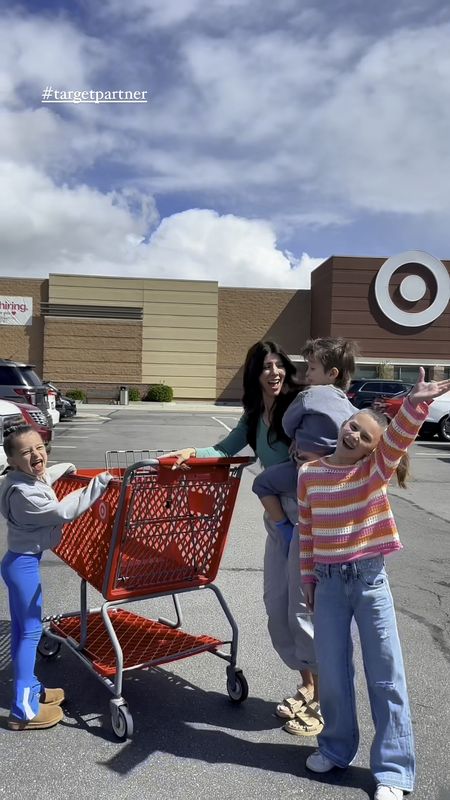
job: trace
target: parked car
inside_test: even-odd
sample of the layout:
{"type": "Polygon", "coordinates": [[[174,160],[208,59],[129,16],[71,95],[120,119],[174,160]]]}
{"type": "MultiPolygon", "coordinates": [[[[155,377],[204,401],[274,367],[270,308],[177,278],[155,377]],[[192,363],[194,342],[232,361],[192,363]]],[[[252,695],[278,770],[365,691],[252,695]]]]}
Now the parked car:
{"type": "Polygon", "coordinates": [[[47,400],[47,415],[51,417],[53,427],[60,422],[60,414],[56,406],[56,392],[49,388],[46,383],[48,393],[47,400]]]}
{"type": "Polygon", "coordinates": [[[3,445],[3,440],[4,432],[9,426],[24,423],[24,417],[16,405],[8,401],[0,400],[0,475],[8,468],[7,459],[3,445]]]}
{"type": "Polygon", "coordinates": [[[370,407],[374,401],[380,398],[392,397],[401,393],[407,392],[411,389],[413,385],[400,380],[368,379],[357,379],[353,380],[347,393],[347,395],[352,404],[358,408],[363,408],[370,407]]]}
{"type": "Polygon", "coordinates": [[[7,359],[0,359],[0,399],[18,403],[27,403],[38,406],[47,417],[48,413],[48,390],[34,370],[34,366],[29,364],[14,361],[7,359]]]}
{"type": "Polygon", "coordinates": [[[53,436],[53,430],[48,424],[47,418],[41,410],[33,405],[22,403],[18,404],[7,401],[0,400],[0,474],[6,471],[8,465],[3,445],[3,438],[5,430],[11,426],[25,423],[32,426],[41,436],[45,444],[48,455],[51,450],[51,443],[53,436]]]}
{"type": "Polygon", "coordinates": [[[40,409],[33,405],[20,403],[22,404],[14,404],[19,412],[21,412],[26,423],[32,426],[41,436],[45,444],[48,455],[51,450],[51,443],[53,436],[53,428],[48,424],[48,419],[40,409]]]}
{"type": "MultiPolygon", "coordinates": [[[[437,434],[441,441],[450,442],[450,392],[448,392],[433,400],[429,407],[429,412],[427,417],[420,430],[420,437],[432,437],[437,434]]],[[[403,401],[404,397],[407,391],[400,396],[377,401],[374,406],[381,409],[389,419],[392,419],[398,411],[403,401]]]]}
{"type": "Polygon", "coordinates": [[[60,390],[50,381],[46,381],[45,384],[47,386],[49,393],[52,392],[55,394],[55,398],[56,408],[60,415],[60,419],[67,418],[71,418],[75,416],[77,412],[76,402],[70,398],[62,394],[60,390]]]}

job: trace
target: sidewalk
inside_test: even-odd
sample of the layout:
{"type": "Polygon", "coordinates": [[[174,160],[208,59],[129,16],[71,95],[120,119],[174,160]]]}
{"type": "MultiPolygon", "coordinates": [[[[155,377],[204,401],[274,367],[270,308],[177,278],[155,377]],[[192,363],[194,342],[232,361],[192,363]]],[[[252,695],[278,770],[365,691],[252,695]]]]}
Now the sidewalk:
{"type": "Polygon", "coordinates": [[[84,403],[77,406],[77,418],[87,417],[92,415],[105,414],[109,415],[118,411],[134,411],[151,413],[156,411],[160,412],[183,413],[195,412],[196,413],[204,413],[210,415],[216,415],[231,414],[235,416],[241,416],[243,410],[241,405],[215,404],[210,402],[196,401],[175,401],[170,403],[154,402],[131,402],[127,405],[111,404],[84,403]]]}

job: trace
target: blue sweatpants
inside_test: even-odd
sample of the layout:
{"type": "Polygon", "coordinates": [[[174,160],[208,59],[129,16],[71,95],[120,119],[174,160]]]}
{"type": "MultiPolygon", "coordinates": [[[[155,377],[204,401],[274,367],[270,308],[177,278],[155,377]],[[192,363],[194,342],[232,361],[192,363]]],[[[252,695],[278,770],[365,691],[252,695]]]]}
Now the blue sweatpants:
{"type": "Polygon", "coordinates": [[[8,588],[11,622],[11,656],[14,674],[13,695],[11,715],[20,719],[31,719],[38,714],[40,693],[45,689],[35,675],[35,664],[37,648],[42,632],[41,612],[42,608],[42,594],[40,574],[40,564],[41,554],[32,555],[15,553],[8,550],[3,559],[1,565],[1,574],[8,588]]]}

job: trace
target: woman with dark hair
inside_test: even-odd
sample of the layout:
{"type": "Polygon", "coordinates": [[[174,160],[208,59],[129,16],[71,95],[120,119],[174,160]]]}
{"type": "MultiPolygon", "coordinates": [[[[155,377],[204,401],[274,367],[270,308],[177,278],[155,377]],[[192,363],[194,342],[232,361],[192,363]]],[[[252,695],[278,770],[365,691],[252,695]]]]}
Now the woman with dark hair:
{"type": "MultiPolygon", "coordinates": [[[[296,534],[287,542],[282,532],[264,513],[264,522],[267,533],[264,561],[264,601],[268,618],[268,629],[274,648],[287,666],[301,673],[302,683],[294,697],[287,698],[277,706],[276,714],[286,720],[302,717],[302,735],[319,733],[323,725],[321,717],[317,712],[316,666],[313,642],[313,627],[311,617],[303,598],[299,578],[299,543],[296,534]]],[[[244,412],[236,427],[221,441],[211,447],[197,448],[190,447],[176,452],[177,461],[173,468],[177,468],[190,458],[229,457],[235,455],[248,445],[253,449],[263,468],[288,460],[291,441],[283,431],[282,416],[301,388],[297,382],[295,366],[281,347],[272,341],[259,341],[248,350],[244,365],[242,405],[244,412]]],[[[282,508],[294,526],[298,521],[296,493],[281,497],[282,508]]]]}

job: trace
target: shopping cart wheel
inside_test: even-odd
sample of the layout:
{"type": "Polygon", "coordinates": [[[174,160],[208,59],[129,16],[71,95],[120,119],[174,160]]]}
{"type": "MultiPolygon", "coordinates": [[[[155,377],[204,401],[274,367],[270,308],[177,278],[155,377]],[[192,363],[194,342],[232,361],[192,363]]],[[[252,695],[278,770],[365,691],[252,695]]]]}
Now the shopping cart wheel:
{"type": "Polygon", "coordinates": [[[43,657],[49,659],[55,657],[59,652],[61,647],[61,643],[54,639],[49,636],[44,632],[41,636],[37,649],[39,654],[43,657]]]}
{"type": "Polygon", "coordinates": [[[229,673],[227,679],[227,690],[230,700],[235,703],[240,703],[246,700],[248,696],[249,689],[247,681],[241,670],[236,670],[236,671],[229,673]]]}
{"type": "Polygon", "coordinates": [[[133,719],[126,704],[118,706],[112,703],[111,704],[111,722],[114,733],[120,740],[124,741],[127,739],[132,737],[133,733],[133,719]]]}

